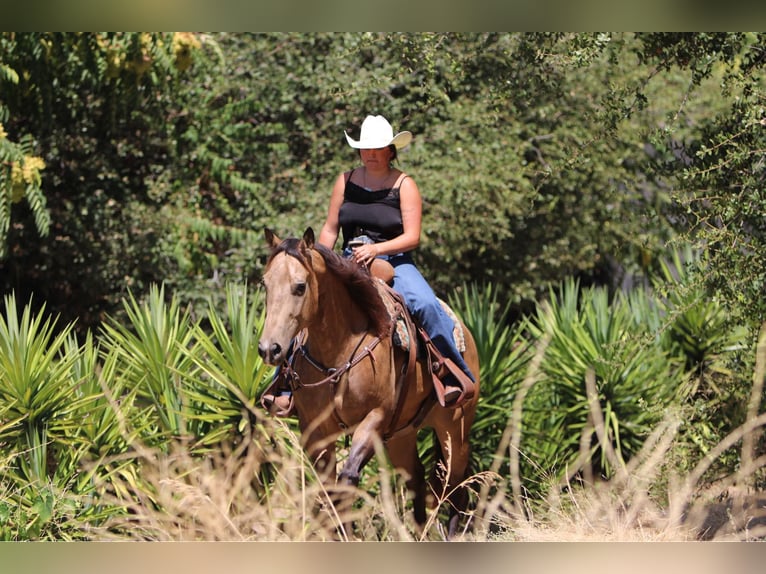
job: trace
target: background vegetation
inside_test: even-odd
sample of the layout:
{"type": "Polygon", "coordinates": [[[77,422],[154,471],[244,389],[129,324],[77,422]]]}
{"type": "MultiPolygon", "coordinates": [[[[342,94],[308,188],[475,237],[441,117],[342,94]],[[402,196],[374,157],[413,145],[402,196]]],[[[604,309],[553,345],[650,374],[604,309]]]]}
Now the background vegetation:
{"type": "MultiPolygon", "coordinates": [[[[481,532],[514,531],[574,485],[625,484],[625,473],[661,452],[662,463],[647,467],[638,491],[665,507],[679,475],[694,487],[685,500],[725,485],[762,486],[760,417],[764,372],[756,351],[760,326],[766,320],[764,244],[766,119],[762,79],[766,56],[765,35],[756,33],[706,34],[294,34],[4,33],[0,35],[0,286],[4,295],[0,347],[0,533],[5,539],[127,537],[328,538],[337,520],[293,514],[318,494],[310,489],[292,427],[263,419],[253,404],[269,374],[255,352],[261,309],[258,281],[264,260],[263,225],[289,236],[322,224],[332,179],[357,161],[341,132],[356,130],[367,113],[381,113],[416,139],[400,158],[402,168],[416,176],[424,197],[424,234],[417,260],[439,294],[451,301],[475,334],[482,353],[483,398],[474,432],[475,518],[481,532]],[[252,487],[216,507],[230,521],[224,530],[187,532],[189,521],[168,524],[157,516],[180,515],[185,493],[211,497],[203,483],[221,472],[252,487]],[[255,501],[266,514],[256,519],[243,511],[255,501]],[[218,453],[236,454],[236,468],[218,453]]],[[[359,537],[406,540],[417,535],[395,518],[406,504],[393,483],[368,482],[361,495],[395,503],[368,516],[359,537]]]]}

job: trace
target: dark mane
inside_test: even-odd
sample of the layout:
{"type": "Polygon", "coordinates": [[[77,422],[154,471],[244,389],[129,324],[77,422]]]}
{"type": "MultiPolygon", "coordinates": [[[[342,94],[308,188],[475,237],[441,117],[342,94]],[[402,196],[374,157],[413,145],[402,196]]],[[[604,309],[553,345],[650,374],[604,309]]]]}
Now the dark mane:
{"type": "MultiPolygon", "coordinates": [[[[371,324],[371,330],[378,336],[387,336],[390,332],[392,321],[388,310],[369,271],[354,262],[319,244],[314,244],[312,248],[320,254],[325,262],[327,269],[337,277],[347,288],[350,296],[369,317],[371,324]]],[[[277,255],[283,252],[295,258],[304,265],[309,265],[301,249],[301,240],[297,238],[286,238],[269,254],[268,263],[277,255]]]]}
{"type": "Polygon", "coordinates": [[[370,275],[369,271],[356,263],[319,244],[314,244],[314,249],[321,255],[325,262],[328,270],[338,277],[341,282],[345,284],[351,297],[367,314],[371,322],[371,329],[380,337],[390,334],[391,320],[389,312],[375,284],[375,279],[370,275]]]}

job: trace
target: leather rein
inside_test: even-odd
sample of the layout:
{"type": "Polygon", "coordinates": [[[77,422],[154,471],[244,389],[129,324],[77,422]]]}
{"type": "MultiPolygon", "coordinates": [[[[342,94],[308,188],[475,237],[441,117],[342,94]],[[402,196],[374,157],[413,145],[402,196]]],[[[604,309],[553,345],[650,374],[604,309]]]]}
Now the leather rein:
{"type": "Polygon", "coordinates": [[[381,337],[377,336],[359,352],[361,346],[368,333],[363,334],[348,360],[341,367],[327,367],[321,364],[310,355],[305,342],[305,330],[298,335],[301,341],[290,357],[283,365],[284,372],[294,391],[304,387],[308,388],[317,387],[329,383],[335,386],[344,374],[359,363],[368,355],[374,364],[375,358],[372,352],[381,341],[381,337]],[[313,383],[303,383],[294,368],[295,361],[298,355],[302,356],[309,364],[326,377],[313,383]]]}

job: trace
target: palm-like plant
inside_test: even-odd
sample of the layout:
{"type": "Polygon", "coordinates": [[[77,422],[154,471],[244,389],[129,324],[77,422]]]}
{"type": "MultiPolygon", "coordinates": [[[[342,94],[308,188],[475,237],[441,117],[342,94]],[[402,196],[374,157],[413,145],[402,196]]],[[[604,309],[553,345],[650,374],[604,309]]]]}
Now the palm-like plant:
{"type": "Polygon", "coordinates": [[[526,373],[526,367],[531,357],[529,344],[525,337],[526,319],[513,324],[510,319],[510,302],[503,307],[499,304],[497,290],[490,284],[481,289],[473,283],[458,291],[450,299],[450,304],[474,337],[479,355],[481,389],[476,418],[471,431],[472,463],[477,470],[490,468],[497,455],[501,439],[511,417],[514,398],[526,373]]]}
{"type": "Polygon", "coordinates": [[[205,329],[199,323],[194,330],[195,343],[188,353],[202,375],[189,383],[187,395],[195,405],[195,418],[199,424],[197,435],[202,444],[214,444],[235,431],[242,432],[245,425],[250,425],[255,419],[258,392],[270,378],[273,368],[263,363],[258,353],[258,341],[264,318],[264,310],[259,290],[249,301],[247,287],[226,284],[226,316],[221,318],[211,300],[205,329]]]}
{"type": "Polygon", "coordinates": [[[5,315],[0,317],[0,430],[0,482],[3,486],[2,498],[7,501],[0,504],[0,515],[4,515],[7,526],[0,529],[0,537],[11,540],[50,537],[62,539],[77,535],[69,532],[67,526],[81,509],[77,495],[61,495],[76,488],[82,446],[67,433],[76,423],[70,416],[78,381],[71,378],[73,365],[79,360],[79,348],[66,349],[74,326],[70,323],[57,331],[55,319],[46,318],[44,304],[35,315],[30,301],[19,316],[15,295],[4,297],[5,315]]]}
{"type": "Polygon", "coordinates": [[[542,376],[530,391],[524,410],[524,430],[522,448],[535,464],[526,469],[527,474],[537,478],[562,477],[580,469],[606,476],[614,473],[614,461],[607,456],[608,451],[616,453],[619,464],[638,451],[647,435],[676,395],[684,377],[679,362],[663,349],[658,337],[647,326],[657,323],[653,316],[658,312],[647,295],[637,292],[627,297],[618,294],[610,303],[606,290],[597,288],[582,289],[574,279],[563,283],[558,298],[552,292],[549,304],[541,306],[529,327],[536,338],[551,337],[541,366],[542,376]],[[586,386],[588,376],[594,377],[597,406],[603,420],[603,437],[607,444],[601,444],[597,438],[592,406],[586,386]]]}
{"type": "Polygon", "coordinates": [[[151,407],[138,408],[135,403],[140,387],[128,387],[128,378],[116,376],[121,355],[114,352],[105,354],[89,330],[82,345],[77,342],[74,336],[70,336],[65,343],[66,353],[74,355],[75,359],[71,365],[72,399],[65,412],[67,424],[68,444],[77,444],[82,452],[80,457],[85,467],[79,479],[79,490],[84,491],[93,480],[106,480],[111,473],[130,466],[132,458],[123,456],[133,443],[149,433],[151,428],[151,407]]]}
{"type": "Polygon", "coordinates": [[[731,326],[725,308],[714,298],[709,296],[701,283],[701,270],[705,267],[700,255],[688,246],[684,249],[671,251],[669,259],[660,260],[658,277],[654,278],[654,287],[660,294],[665,294],[664,303],[669,323],[668,336],[671,344],[676,346],[685,358],[687,371],[692,375],[693,384],[690,390],[692,396],[699,392],[709,399],[720,399],[721,391],[717,386],[717,381],[731,378],[730,361],[737,353],[747,348],[747,329],[741,325],[731,326]]]}
{"type": "Polygon", "coordinates": [[[60,420],[71,400],[70,366],[77,356],[61,353],[73,325],[68,323],[56,334],[56,320],[45,316],[44,304],[37,314],[33,314],[31,303],[25,306],[22,315],[18,315],[16,297],[12,294],[4,297],[5,315],[0,317],[0,402],[3,406],[3,417],[0,423],[0,443],[14,444],[19,454],[17,470],[30,481],[45,481],[49,475],[48,466],[53,455],[48,449],[53,436],[60,434],[60,420]]]}
{"type": "Polygon", "coordinates": [[[153,285],[145,302],[139,304],[131,294],[124,305],[129,324],[125,326],[110,319],[103,325],[103,344],[107,355],[113,354],[116,361],[114,376],[123,380],[117,384],[120,388],[137,389],[138,406],[151,405],[155,424],[154,432],[146,436],[150,443],[169,438],[188,437],[188,425],[194,414],[184,394],[185,379],[195,377],[195,365],[186,351],[193,342],[194,331],[188,310],[182,313],[177,298],[173,296],[168,304],[165,300],[164,287],[153,285]]]}
{"type": "MultiPolygon", "coordinates": [[[[653,287],[661,298],[665,315],[664,341],[666,347],[681,356],[688,374],[688,383],[683,389],[682,399],[689,412],[680,435],[686,441],[679,441],[679,452],[686,448],[690,452],[679,461],[679,465],[697,459],[715,445],[735,426],[744,421],[749,368],[744,367],[743,355],[750,346],[748,329],[744,325],[732,323],[726,308],[704,288],[703,276],[706,266],[704,255],[687,246],[670,252],[669,257],[660,261],[658,274],[653,278],[653,287]]],[[[730,452],[718,461],[730,470],[738,463],[735,453],[730,452]]]]}

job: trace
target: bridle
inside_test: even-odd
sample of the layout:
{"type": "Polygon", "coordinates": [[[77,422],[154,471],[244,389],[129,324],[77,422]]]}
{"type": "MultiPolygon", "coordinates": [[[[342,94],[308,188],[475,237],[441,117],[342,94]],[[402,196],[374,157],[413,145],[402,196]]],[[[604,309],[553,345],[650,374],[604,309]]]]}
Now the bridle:
{"type": "Polygon", "coordinates": [[[369,356],[372,362],[375,363],[375,357],[372,351],[382,341],[379,336],[374,337],[370,343],[361,348],[368,333],[363,334],[347,361],[341,367],[325,367],[310,355],[306,342],[306,332],[304,328],[296,338],[294,350],[285,361],[282,366],[283,372],[293,391],[303,388],[309,388],[321,386],[328,383],[335,386],[343,375],[362,361],[365,357],[369,356]],[[323,379],[310,383],[302,382],[294,367],[297,356],[304,358],[309,365],[324,375],[323,379]]]}

